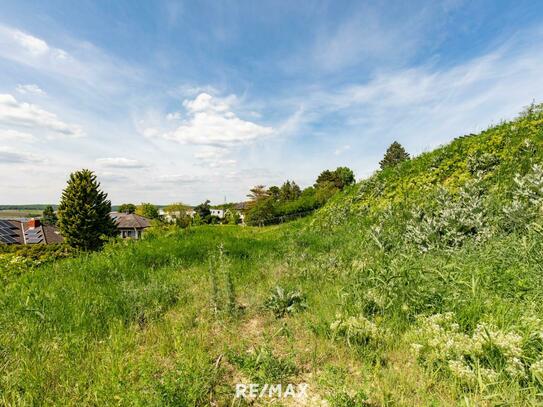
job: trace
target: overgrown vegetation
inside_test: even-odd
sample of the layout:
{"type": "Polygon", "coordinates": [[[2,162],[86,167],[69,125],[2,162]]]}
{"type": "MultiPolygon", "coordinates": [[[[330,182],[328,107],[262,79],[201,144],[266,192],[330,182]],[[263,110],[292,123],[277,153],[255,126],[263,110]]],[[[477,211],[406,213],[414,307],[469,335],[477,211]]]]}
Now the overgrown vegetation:
{"type": "MultiPolygon", "coordinates": [[[[293,405],[472,405],[538,405],[543,403],[543,269],[541,263],[543,251],[543,107],[534,105],[514,121],[502,123],[479,134],[459,138],[448,145],[378,172],[373,176],[336,194],[312,217],[268,228],[199,226],[186,229],[171,227],[150,232],[142,242],[109,242],[103,251],[42,265],[27,273],[4,275],[5,288],[0,297],[0,401],[4,404],[112,405],[245,405],[251,402],[233,398],[236,383],[309,383],[307,398],[293,401],[293,405]]],[[[254,403],[280,405],[290,401],[265,399],[254,403]]]]}

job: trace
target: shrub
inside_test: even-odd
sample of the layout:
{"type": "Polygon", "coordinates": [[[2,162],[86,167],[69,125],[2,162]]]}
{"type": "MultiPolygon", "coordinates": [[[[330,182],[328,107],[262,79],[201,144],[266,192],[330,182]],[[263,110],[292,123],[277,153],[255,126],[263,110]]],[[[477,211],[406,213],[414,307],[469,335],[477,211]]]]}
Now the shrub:
{"type": "Polygon", "coordinates": [[[472,238],[477,241],[485,239],[490,233],[490,226],[488,220],[485,198],[479,182],[470,182],[460,190],[458,198],[444,188],[439,189],[434,200],[435,205],[415,209],[412,213],[412,218],[408,223],[406,231],[406,242],[414,242],[422,253],[437,248],[453,249],[462,246],[467,239],[472,238]]]}
{"type": "Polygon", "coordinates": [[[307,307],[305,296],[300,291],[286,290],[278,286],[277,286],[265,302],[264,307],[272,311],[278,319],[288,315],[305,310],[307,307]]]}
{"type": "Polygon", "coordinates": [[[364,345],[370,342],[377,342],[382,338],[382,334],[375,323],[371,321],[362,315],[354,316],[346,316],[340,313],[336,315],[336,320],[330,325],[330,329],[334,338],[340,337],[344,338],[349,345],[355,344],[364,345]]]}
{"type": "Polygon", "coordinates": [[[543,202],[543,166],[535,164],[527,174],[523,176],[517,173],[514,179],[515,187],[513,194],[512,202],[503,208],[504,217],[502,223],[502,227],[507,231],[522,230],[537,217],[541,210],[543,202]]]}
{"type": "MultiPolygon", "coordinates": [[[[537,381],[541,372],[539,360],[543,357],[543,353],[535,354],[530,354],[525,337],[517,332],[502,330],[491,324],[480,322],[470,334],[462,332],[459,324],[455,322],[454,314],[449,312],[442,314],[436,314],[426,317],[418,317],[419,324],[412,337],[416,342],[412,343],[412,348],[416,353],[420,362],[427,367],[443,370],[455,378],[462,384],[471,387],[477,385],[480,379],[485,383],[493,383],[500,380],[510,380],[523,383],[530,379],[528,372],[537,381]]],[[[539,343],[543,343],[541,325],[538,319],[539,329],[535,332],[539,343]]]]}

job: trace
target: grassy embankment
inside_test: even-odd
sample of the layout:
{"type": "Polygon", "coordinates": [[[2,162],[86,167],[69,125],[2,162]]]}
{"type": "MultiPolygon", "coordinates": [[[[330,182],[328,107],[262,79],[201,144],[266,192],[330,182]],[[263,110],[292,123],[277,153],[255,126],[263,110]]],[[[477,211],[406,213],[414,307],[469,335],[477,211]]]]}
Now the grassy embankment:
{"type": "Polygon", "coordinates": [[[534,404],[543,403],[543,265],[543,238],[542,234],[543,172],[535,165],[543,161],[543,114],[536,109],[513,122],[500,124],[480,134],[455,140],[449,145],[382,172],[334,198],[313,217],[281,226],[262,228],[211,226],[158,232],[142,242],[110,244],[103,252],[44,265],[7,279],[0,301],[0,402],[7,404],[232,405],[234,383],[308,382],[310,398],[295,404],[318,405],[325,400],[331,405],[456,405],[534,404]],[[301,292],[307,307],[299,306],[289,313],[286,305],[300,298],[293,292],[301,292]],[[286,288],[286,299],[270,298],[276,285],[286,288]]]}

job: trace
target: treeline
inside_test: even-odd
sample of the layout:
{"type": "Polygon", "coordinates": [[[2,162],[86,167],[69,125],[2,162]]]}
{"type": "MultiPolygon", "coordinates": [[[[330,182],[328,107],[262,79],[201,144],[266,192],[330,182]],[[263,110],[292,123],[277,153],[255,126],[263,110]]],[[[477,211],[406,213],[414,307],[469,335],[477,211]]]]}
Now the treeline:
{"type": "Polygon", "coordinates": [[[250,200],[247,204],[245,222],[249,225],[267,225],[281,222],[291,218],[308,214],[322,206],[337,192],[354,183],[355,179],[353,171],[346,167],[338,167],[335,171],[325,170],[320,174],[313,185],[302,190],[294,181],[288,180],[280,186],[272,186],[267,188],[263,185],[258,185],[251,189],[247,196],[250,200]]]}

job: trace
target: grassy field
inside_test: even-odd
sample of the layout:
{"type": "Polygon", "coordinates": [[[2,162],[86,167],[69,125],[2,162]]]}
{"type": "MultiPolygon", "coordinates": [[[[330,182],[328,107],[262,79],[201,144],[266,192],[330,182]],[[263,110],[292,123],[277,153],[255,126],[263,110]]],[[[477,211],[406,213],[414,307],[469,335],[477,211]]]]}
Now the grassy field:
{"type": "Polygon", "coordinates": [[[32,217],[41,216],[42,214],[42,210],[34,209],[6,209],[4,210],[0,210],[0,218],[28,218],[32,217]]]}
{"type": "MultiPolygon", "coordinates": [[[[543,168],[543,113],[535,107],[513,122],[500,124],[476,136],[460,138],[449,145],[380,173],[340,194],[310,218],[273,227],[203,226],[185,230],[171,228],[152,231],[143,241],[110,243],[103,251],[33,267],[7,278],[0,300],[0,403],[11,405],[308,405],[356,406],[399,405],[541,405],[543,401],[543,168]],[[253,401],[234,398],[236,383],[308,383],[307,397],[300,399],[261,398],[253,401]]],[[[4,272],[21,260],[5,257],[4,272]]]]}

